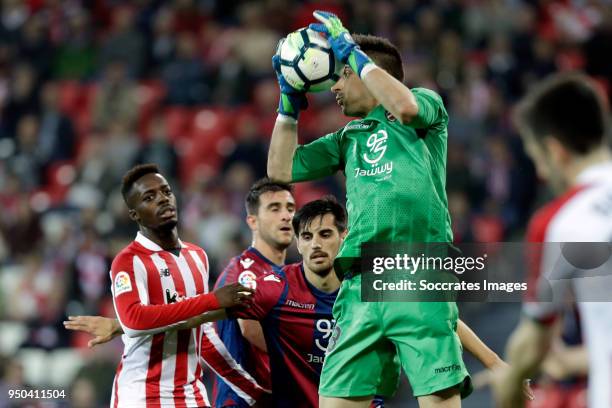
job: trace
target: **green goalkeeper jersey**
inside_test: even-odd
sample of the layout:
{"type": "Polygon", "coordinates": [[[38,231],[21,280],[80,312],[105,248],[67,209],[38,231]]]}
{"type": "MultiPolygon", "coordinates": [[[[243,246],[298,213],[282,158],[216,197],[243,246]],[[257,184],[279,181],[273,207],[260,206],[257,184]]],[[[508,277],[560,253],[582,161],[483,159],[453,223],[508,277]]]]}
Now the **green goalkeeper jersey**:
{"type": "Polygon", "coordinates": [[[292,180],[296,182],[318,179],[342,170],[346,177],[347,210],[349,223],[348,234],[338,255],[339,259],[360,257],[361,244],[365,242],[452,242],[452,233],[445,189],[448,116],[439,95],[429,89],[417,88],[412,90],[418,104],[419,114],[407,125],[403,125],[380,105],[370,112],[365,118],[351,121],[343,128],[305,145],[299,145],[293,159],[292,180]]]}

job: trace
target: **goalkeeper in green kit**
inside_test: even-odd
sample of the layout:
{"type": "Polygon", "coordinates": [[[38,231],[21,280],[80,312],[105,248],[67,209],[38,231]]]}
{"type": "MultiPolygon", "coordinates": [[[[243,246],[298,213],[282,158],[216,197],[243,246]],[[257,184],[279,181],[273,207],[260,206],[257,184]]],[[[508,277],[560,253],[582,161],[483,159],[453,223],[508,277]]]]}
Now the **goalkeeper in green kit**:
{"type": "Polygon", "coordinates": [[[361,302],[360,247],[363,242],[453,242],[445,189],[448,116],[439,95],[430,90],[421,88],[410,89],[403,85],[403,70],[399,52],[388,40],[374,36],[350,35],[336,16],[330,13],[318,11],[313,14],[321,23],[309,27],[326,35],[336,58],[346,64],[341,78],[331,89],[346,116],[361,118],[350,122],[343,128],[305,145],[297,145],[297,124],[299,112],[307,107],[305,95],[292,88],[282,76],[277,55],[273,61],[281,89],[278,118],[273,131],[268,160],[268,176],[290,183],[322,178],[341,171],[345,174],[349,223],[348,234],[335,262],[344,277],[333,311],[336,324],[322,369],[319,393],[321,407],[367,407],[373,395],[392,395],[397,387],[399,375],[398,359],[406,373],[421,407],[460,407],[460,399],[471,392],[470,379],[462,358],[462,344],[489,369],[505,363],[481,342],[471,330],[459,320],[455,302],[361,302]]]}

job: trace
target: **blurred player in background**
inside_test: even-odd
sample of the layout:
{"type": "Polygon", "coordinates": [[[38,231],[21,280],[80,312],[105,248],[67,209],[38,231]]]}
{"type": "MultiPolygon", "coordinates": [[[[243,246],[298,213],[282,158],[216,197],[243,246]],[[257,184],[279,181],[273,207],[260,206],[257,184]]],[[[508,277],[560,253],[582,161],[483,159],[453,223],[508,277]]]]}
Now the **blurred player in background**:
{"type": "Polygon", "coordinates": [[[609,108],[587,77],[577,74],[565,74],[552,77],[535,87],[517,107],[516,122],[527,151],[534,162],[540,177],[546,180],[559,197],[538,211],[531,220],[527,234],[527,242],[544,243],[529,264],[530,295],[523,307],[524,317],[510,339],[506,349],[511,368],[503,369],[494,379],[494,389],[499,406],[514,408],[524,406],[519,379],[536,371],[549,351],[553,337],[553,324],[560,315],[567,300],[566,295],[551,299],[549,289],[553,288],[555,295],[562,295],[571,289],[576,300],[589,356],[589,377],[588,406],[592,408],[610,408],[612,404],[612,341],[612,265],[609,248],[612,235],[612,159],[609,144],[609,108]]]}
{"type": "Polygon", "coordinates": [[[333,347],[328,352],[322,374],[319,392],[322,407],[367,406],[373,395],[393,392],[396,386],[396,374],[385,370],[397,354],[422,407],[438,406],[459,407],[461,398],[471,392],[470,379],[462,359],[462,344],[490,368],[504,363],[481,342],[469,328],[459,320],[456,304],[443,302],[361,303],[360,247],[363,242],[453,242],[445,189],[447,132],[448,117],[440,96],[431,90],[420,88],[410,89],[403,85],[403,67],[398,50],[387,39],[356,34],[353,38],[334,14],[318,11],[313,14],[322,22],[310,27],[326,34],[336,58],[346,64],[342,77],[331,89],[345,116],[358,117],[343,128],[305,145],[297,145],[297,123],[300,110],[307,108],[306,95],[293,89],[282,76],[277,55],[273,61],[281,89],[278,118],[273,131],[268,160],[268,176],[289,183],[323,178],[342,171],[346,176],[349,227],[347,236],[336,259],[335,270],[344,279],[334,309],[336,322],[333,347]],[[434,370],[439,367],[453,367],[453,370],[434,370]]]}
{"type": "MultiPolygon", "coordinates": [[[[241,254],[233,258],[218,278],[214,289],[233,283],[238,282],[253,289],[257,288],[256,279],[264,275],[280,270],[285,261],[286,250],[293,241],[294,236],[291,221],[295,212],[295,202],[288,184],[262,179],[253,184],[246,198],[247,223],[252,232],[252,245],[241,254]]],[[[270,366],[267,350],[260,323],[254,320],[232,319],[217,321],[216,326],[219,336],[234,359],[252,375],[263,389],[271,389],[270,366]]],[[[249,405],[221,378],[217,376],[213,392],[213,400],[216,407],[243,407],[249,405]]]]}
{"type": "MultiPolygon", "coordinates": [[[[201,366],[198,359],[202,343],[211,341],[209,335],[211,330],[202,326],[180,329],[179,325],[188,319],[216,309],[247,304],[254,290],[238,284],[228,285],[208,295],[208,262],[205,252],[195,245],[183,242],[178,237],[176,199],[170,186],[154,164],[135,166],[124,175],[121,191],[128,208],[130,218],[138,224],[139,231],[135,240],[115,257],[111,267],[111,287],[116,313],[123,332],[125,348],[114,381],[111,405],[115,407],[130,406],[209,406],[206,390],[201,380],[201,366]]],[[[67,322],[68,328],[73,328],[71,322],[67,322]]]]}

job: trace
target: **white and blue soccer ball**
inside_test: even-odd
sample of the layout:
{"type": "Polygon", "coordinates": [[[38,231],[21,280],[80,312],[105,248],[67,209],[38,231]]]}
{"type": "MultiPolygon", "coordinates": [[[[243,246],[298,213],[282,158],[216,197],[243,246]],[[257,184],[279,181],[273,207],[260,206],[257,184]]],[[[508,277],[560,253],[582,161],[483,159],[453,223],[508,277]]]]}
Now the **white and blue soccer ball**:
{"type": "Polygon", "coordinates": [[[281,72],[287,82],[294,88],[300,91],[311,92],[318,92],[329,90],[340,77],[344,65],[335,58],[329,43],[323,35],[308,28],[302,28],[290,34],[279,44],[277,52],[280,57],[281,72]]]}

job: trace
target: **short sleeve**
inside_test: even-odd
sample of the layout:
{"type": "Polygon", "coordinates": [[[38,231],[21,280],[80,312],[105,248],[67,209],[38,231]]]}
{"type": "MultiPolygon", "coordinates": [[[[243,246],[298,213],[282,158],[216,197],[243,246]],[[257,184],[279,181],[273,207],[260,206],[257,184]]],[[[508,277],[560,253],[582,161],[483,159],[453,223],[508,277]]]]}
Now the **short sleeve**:
{"type": "Polygon", "coordinates": [[[541,254],[537,254],[539,259],[537,264],[529,265],[528,292],[522,310],[524,315],[542,324],[548,325],[554,322],[570,297],[572,272],[575,268],[562,256],[562,244],[558,242],[546,242],[539,245],[536,249],[541,254]],[[536,272],[531,268],[539,268],[536,272]]]}
{"type": "Polygon", "coordinates": [[[410,122],[410,126],[415,128],[422,129],[437,127],[445,127],[448,123],[448,115],[444,106],[441,96],[435,92],[431,90],[423,88],[415,88],[411,90],[416,100],[418,107],[418,115],[410,122]]]}
{"type": "Polygon", "coordinates": [[[307,144],[298,146],[293,158],[292,177],[293,182],[307,181],[321,178],[332,175],[342,168],[342,158],[340,142],[341,129],[340,131],[326,135],[307,144]]]}

